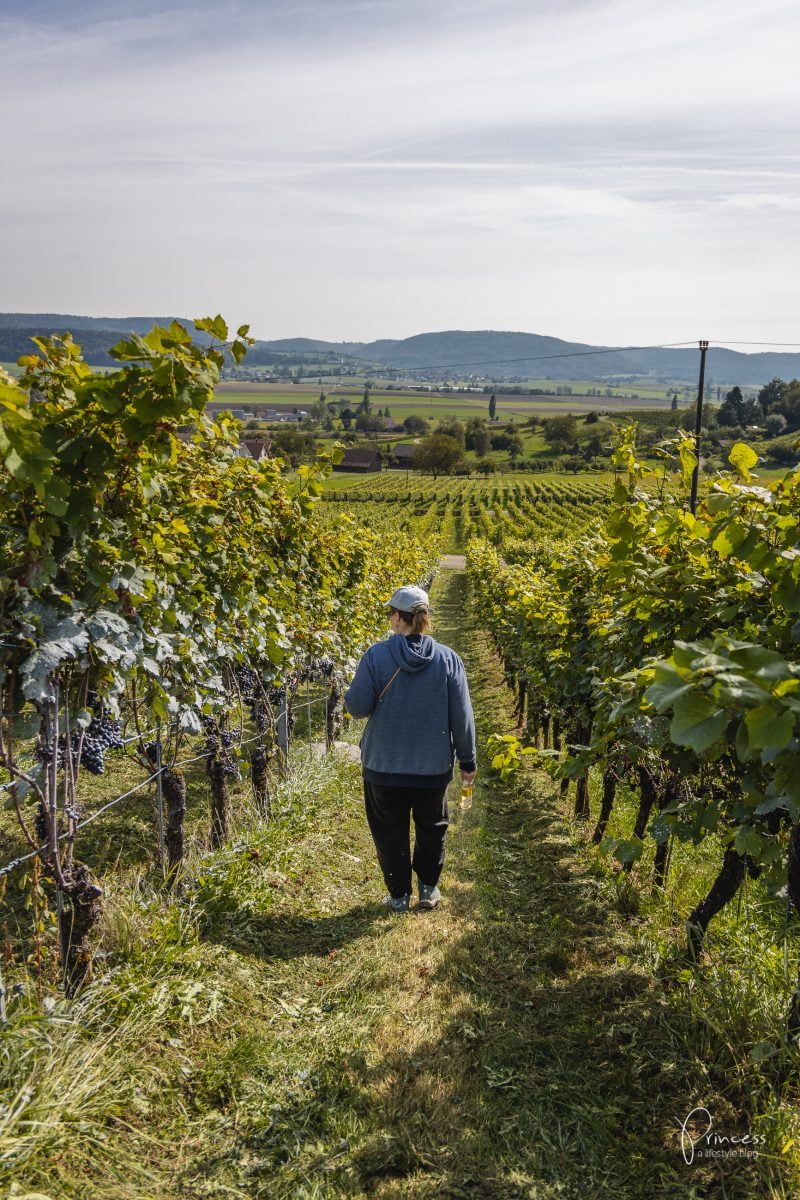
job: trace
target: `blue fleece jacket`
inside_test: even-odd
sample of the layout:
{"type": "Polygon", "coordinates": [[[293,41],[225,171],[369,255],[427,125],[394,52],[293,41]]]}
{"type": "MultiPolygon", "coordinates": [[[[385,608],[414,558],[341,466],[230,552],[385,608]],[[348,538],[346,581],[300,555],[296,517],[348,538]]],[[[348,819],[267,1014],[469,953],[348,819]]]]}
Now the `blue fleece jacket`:
{"type": "Polygon", "coordinates": [[[394,634],[369,648],[362,657],[344,701],[353,717],[370,717],[361,739],[363,776],[368,782],[390,786],[439,787],[451,780],[455,755],[462,769],[474,771],[476,755],[474,720],[463,662],[454,651],[424,634],[394,634]]]}

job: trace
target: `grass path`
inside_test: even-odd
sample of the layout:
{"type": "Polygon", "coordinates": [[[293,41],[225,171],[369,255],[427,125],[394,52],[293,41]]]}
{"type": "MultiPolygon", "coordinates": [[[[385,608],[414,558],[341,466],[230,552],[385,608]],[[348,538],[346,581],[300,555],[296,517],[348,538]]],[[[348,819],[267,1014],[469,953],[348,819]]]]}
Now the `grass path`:
{"type": "Polygon", "coordinates": [[[8,1195],[56,1200],[346,1200],[675,1200],[781,1198],[793,1195],[749,1162],[684,1164],[675,1125],[697,1104],[711,1103],[719,1127],[730,1127],[748,1108],[695,1035],[692,1019],[650,966],[647,920],[624,913],[626,893],[588,851],[548,779],[530,770],[505,783],[493,778],[481,753],[489,733],[513,728],[512,700],[488,638],[471,616],[466,575],[445,569],[434,590],[437,635],[465,658],[477,721],[480,767],[473,809],[452,812],[440,908],[397,918],[380,907],[382,884],[364,814],[359,765],[346,753],[314,758],[299,738],[290,782],[281,789],[268,825],[251,813],[225,848],[193,860],[191,888],[170,903],[125,872],[108,878],[110,897],[104,934],[110,970],[73,1024],[16,1031],[17,1057],[28,1053],[27,1030],[37,1046],[30,1068],[36,1085],[42,1151],[8,1174],[0,1144],[0,1182],[12,1185],[8,1195]]]}
{"type": "MultiPolygon", "coordinates": [[[[232,926],[227,916],[209,935],[241,953],[251,975],[240,1008],[193,1081],[193,1099],[176,1118],[170,1140],[180,1145],[169,1195],[292,1198],[376,1197],[380,1200],[419,1200],[440,1197],[498,1200],[601,1197],[758,1196],[747,1173],[739,1170],[721,1191],[716,1167],[684,1166],[673,1125],[694,1104],[695,1066],[683,1065],[668,1003],[655,980],[626,963],[633,927],[619,915],[613,884],[591,864],[559,810],[551,785],[532,775],[504,784],[480,774],[474,810],[453,816],[439,910],[397,918],[378,909],[381,882],[362,812],[357,766],[341,762],[339,787],[325,794],[315,827],[293,848],[293,873],[269,913],[232,926]]],[[[510,700],[486,637],[468,621],[466,577],[446,572],[436,594],[437,636],[463,654],[471,683],[481,746],[491,730],[510,728],[510,700]]]]}
{"type": "Polygon", "coordinates": [[[730,1081],[678,999],[652,967],[647,920],[623,913],[627,894],[587,850],[550,781],[530,770],[505,783],[493,778],[481,753],[489,733],[513,728],[512,701],[488,638],[471,616],[466,575],[459,569],[443,571],[434,591],[437,636],[464,657],[477,718],[480,768],[473,809],[452,814],[440,908],[397,918],[381,908],[382,883],[365,819],[359,767],[346,753],[314,758],[299,738],[290,782],[276,795],[273,821],[244,816],[229,845],[193,860],[190,888],[171,902],[127,871],[108,877],[109,902],[104,933],[109,972],[65,1024],[25,1023],[1,1040],[36,1092],[40,1152],[20,1155],[31,1124],[19,1128],[15,1151],[0,1119],[0,1189],[3,1195],[61,1200],[435,1200],[675,1200],[781,1198],[793,1195],[749,1162],[684,1164],[675,1125],[697,1104],[710,1103],[720,1128],[747,1114],[747,1097],[732,1095],[730,1081]]]}

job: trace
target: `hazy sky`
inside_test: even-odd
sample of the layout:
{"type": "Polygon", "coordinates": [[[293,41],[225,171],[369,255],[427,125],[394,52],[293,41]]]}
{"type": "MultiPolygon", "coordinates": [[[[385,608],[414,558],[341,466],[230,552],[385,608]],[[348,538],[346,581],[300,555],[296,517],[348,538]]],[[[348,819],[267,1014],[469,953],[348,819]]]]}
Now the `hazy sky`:
{"type": "Polygon", "coordinates": [[[697,338],[799,341],[800,187],[797,62],[800,8],[796,0],[300,0],[158,6],[146,0],[118,5],[55,0],[1,0],[0,310],[123,315],[223,313],[232,322],[249,320],[256,336],[366,340],[443,329],[512,329],[606,344],[646,343],[697,338]]]}

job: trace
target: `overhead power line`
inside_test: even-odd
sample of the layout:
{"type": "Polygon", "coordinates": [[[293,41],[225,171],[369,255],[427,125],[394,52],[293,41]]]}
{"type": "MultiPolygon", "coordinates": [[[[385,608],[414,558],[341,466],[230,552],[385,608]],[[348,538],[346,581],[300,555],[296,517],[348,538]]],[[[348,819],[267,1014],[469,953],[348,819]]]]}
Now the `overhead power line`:
{"type": "Polygon", "coordinates": [[[785,347],[800,348],[800,343],[771,342],[767,341],[746,341],[738,339],[725,339],[721,338],[712,340],[712,344],[720,348],[724,348],[728,345],[747,345],[768,346],[785,347]]]}
{"type": "MultiPolygon", "coordinates": [[[[689,341],[636,346],[626,346],[567,352],[561,352],[554,354],[529,354],[517,357],[502,359],[483,359],[464,362],[457,362],[434,364],[403,364],[390,368],[394,370],[412,371],[456,370],[466,367],[504,365],[527,362],[536,362],[599,356],[637,351],[689,348],[698,346],[697,339],[689,341]]],[[[800,348],[800,343],[753,341],[721,339],[709,339],[709,345],[719,348],[735,345],[750,345],[800,348]]]]}
{"type": "Polygon", "coordinates": [[[540,355],[530,354],[518,357],[496,360],[484,359],[466,362],[439,364],[415,364],[398,366],[391,369],[420,371],[431,370],[453,370],[471,366],[488,366],[569,358],[574,358],[614,354],[626,352],[688,347],[697,346],[697,340],[683,342],[644,346],[634,346],[607,348],[585,351],[562,352],[555,354],[540,355]]]}

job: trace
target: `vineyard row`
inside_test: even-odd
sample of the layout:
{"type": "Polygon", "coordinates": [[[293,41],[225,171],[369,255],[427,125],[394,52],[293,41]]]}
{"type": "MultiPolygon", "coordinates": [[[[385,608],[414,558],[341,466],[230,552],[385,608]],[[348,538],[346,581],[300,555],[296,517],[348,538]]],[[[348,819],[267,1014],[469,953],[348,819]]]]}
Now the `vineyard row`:
{"type": "MultiPolygon", "coordinates": [[[[768,489],[752,475],[758,456],[743,443],[731,450],[732,470],[713,479],[694,514],[667,483],[669,467],[679,465],[687,488],[695,461],[690,440],[677,440],[669,447],[662,475],[646,470],[637,460],[631,430],[616,449],[615,464],[620,472],[606,517],[592,534],[529,547],[527,555],[513,562],[483,539],[469,545],[468,567],[476,594],[519,695],[519,716],[527,721],[527,745],[510,734],[494,742],[494,765],[505,773],[517,768],[524,754],[532,754],[568,787],[575,781],[575,817],[589,820],[589,775],[598,773],[603,797],[592,838],[629,870],[652,844],[654,886],[663,887],[674,841],[697,845],[710,838],[721,848],[718,874],[706,897],[687,915],[688,949],[693,959],[700,951],[709,922],[733,898],[746,876],[761,878],[769,894],[800,909],[800,549],[800,473],[791,473],[768,489]],[[638,813],[627,837],[608,837],[607,830],[620,782],[637,788],[638,813]]],[[[800,1000],[796,991],[789,1016],[790,1029],[800,1031],[800,1000]]]]}

